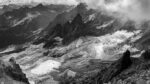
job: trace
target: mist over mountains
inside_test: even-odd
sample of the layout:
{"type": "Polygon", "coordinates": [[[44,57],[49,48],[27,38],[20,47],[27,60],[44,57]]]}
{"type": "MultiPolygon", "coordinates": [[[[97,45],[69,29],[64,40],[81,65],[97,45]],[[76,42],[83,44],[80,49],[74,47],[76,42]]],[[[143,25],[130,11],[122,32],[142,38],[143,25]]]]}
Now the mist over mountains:
{"type": "Polygon", "coordinates": [[[98,10],[103,10],[107,11],[107,12],[112,14],[114,16],[119,18],[123,20],[132,20],[138,23],[140,23],[144,21],[149,21],[150,19],[150,9],[149,11],[150,7],[149,8],[150,4],[150,1],[148,0],[131,0],[133,1],[129,0],[81,0],[81,2],[84,2],[88,4],[88,6],[94,8],[98,10]]]}
{"type": "Polygon", "coordinates": [[[99,10],[99,11],[104,10],[110,13],[111,15],[123,20],[123,21],[132,20],[136,22],[137,24],[141,24],[144,21],[149,21],[150,19],[150,9],[149,11],[150,7],[149,8],[150,4],[150,1],[148,0],[131,0],[133,1],[127,0],[109,0],[111,1],[107,0],[1,0],[0,3],[3,4],[31,4],[35,3],[52,4],[57,4],[76,5],[80,3],[81,2],[85,3],[89,6],[87,7],[93,8],[99,10]]]}
{"type": "Polygon", "coordinates": [[[75,1],[69,0],[46,0],[42,1],[38,0],[30,1],[26,2],[14,0],[12,5],[10,0],[8,4],[4,4],[2,9],[1,7],[0,18],[0,83],[9,84],[144,84],[149,83],[150,79],[150,36],[150,25],[148,11],[146,4],[145,5],[146,0],[144,1],[133,0],[129,2],[129,0],[79,0],[75,1]],[[33,4],[23,4],[17,5],[21,2],[22,3],[35,3],[33,4]],[[137,18],[135,14],[138,16],[137,18]],[[146,14],[145,16],[142,14],[146,14]],[[140,26],[136,25],[139,24],[140,26]]]}

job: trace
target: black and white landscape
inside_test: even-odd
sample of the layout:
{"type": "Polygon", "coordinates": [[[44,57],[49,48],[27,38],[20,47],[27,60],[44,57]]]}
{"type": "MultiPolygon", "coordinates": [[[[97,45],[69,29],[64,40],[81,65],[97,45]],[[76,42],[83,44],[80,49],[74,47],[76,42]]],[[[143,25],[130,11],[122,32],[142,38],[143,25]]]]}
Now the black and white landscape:
{"type": "Polygon", "coordinates": [[[0,0],[0,84],[150,84],[150,26],[150,1],[148,0],[81,0],[0,0]]]}

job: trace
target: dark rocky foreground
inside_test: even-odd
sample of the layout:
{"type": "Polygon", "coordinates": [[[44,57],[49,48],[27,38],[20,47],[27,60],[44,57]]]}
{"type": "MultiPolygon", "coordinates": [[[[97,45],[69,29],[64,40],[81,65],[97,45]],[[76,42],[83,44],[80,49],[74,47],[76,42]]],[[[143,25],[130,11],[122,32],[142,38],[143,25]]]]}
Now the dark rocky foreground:
{"type": "Polygon", "coordinates": [[[91,72],[90,73],[86,73],[83,75],[79,75],[75,77],[66,77],[66,76],[62,79],[60,84],[105,84],[103,83],[108,84],[106,83],[111,84],[148,84],[150,78],[149,75],[150,62],[149,57],[150,55],[149,50],[145,51],[140,58],[134,58],[130,57],[130,51],[127,50],[120,59],[116,61],[109,64],[106,63],[104,69],[103,67],[99,68],[97,73],[95,74],[91,72]],[[109,67],[106,67],[107,66],[109,67]]]}
{"type": "Polygon", "coordinates": [[[0,79],[1,78],[0,82],[2,82],[6,83],[9,82],[7,83],[10,84],[12,81],[12,84],[16,84],[14,83],[19,84],[17,83],[22,84],[29,84],[29,82],[27,78],[26,77],[26,76],[22,71],[19,65],[19,64],[16,63],[14,59],[15,58],[11,58],[9,61],[9,63],[6,63],[1,61],[0,67],[1,65],[0,69],[1,73],[0,71],[1,75],[0,79]],[[8,81],[6,82],[5,82],[3,81],[8,81]]]}
{"type": "MultiPolygon", "coordinates": [[[[76,72],[70,70],[61,75],[58,78],[54,79],[60,81],[59,84],[105,84],[127,84],[147,84],[148,80],[150,79],[149,76],[150,62],[149,58],[150,55],[149,50],[145,51],[141,56],[142,57],[137,58],[131,57],[131,52],[128,50],[127,50],[120,59],[113,62],[110,62],[102,61],[98,64],[97,64],[99,67],[83,73],[77,71],[76,74],[77,75],[72,75],[76,72]]],[[[14,84],[19,82],[19,84],[29,84],[29,81],[25,74],[22,71],[19,65],[15,62],[14,58],[9,59],[9,63],[6,63],[1,61],[1,66],[0,70],[2,74],[1,75],[1,80],[0,81],[4,81],[2,79],[8,80],[14,84]]],[[[95,63],[91,61],[91,63],[92,63],[94,64],[95,63]]],[[[56,77],[55,75],[54,78],[56,77]]],[[[9,84],[11,83],[7,83],[9,84]]]]}

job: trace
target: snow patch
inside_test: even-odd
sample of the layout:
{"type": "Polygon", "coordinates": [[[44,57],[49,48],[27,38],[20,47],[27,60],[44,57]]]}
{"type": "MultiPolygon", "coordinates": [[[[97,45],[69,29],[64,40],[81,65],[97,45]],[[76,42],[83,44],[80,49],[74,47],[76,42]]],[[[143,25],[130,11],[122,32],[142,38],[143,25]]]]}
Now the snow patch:
{"type": "Polygon", "coordinates": [[[46,61],[42,63],[38,66],[31,70],[31,73],[39,75],[47,74],[48,73],[55,70],[56,68],[60,68],[58,67],[62,64],[61,63],[53,60],[50,60],[46,61]]]}
{"type": "MultiPolygon", "coordinates": [[[[136,34],[137,34],[137,31],[133,32],[128,32],[125,30],[120,30],[122,31],[117,31],[112,34],[108,34],[100,37],[97,37],[98,41],[93,45],[94,50],[95,48],[96,53],[96,57],[95,57],[96,59],[109,60],[111,59],[116,55],[120,53],[122,53],[126,50],[132,47],[128,45],[119,45],[119,44],[124,42],[132,37],[136,34]]],[[[135,48],[134,50],[136,51],[135,48]]]]}
{"type": "Polygon", "coordinates": [[[102,57],[104,53],[103,49],[103,45],[101,44],[96,44],[98,45],[94,45],[94,49],[95,49],[97,55],[96,55],[95,59],[103,59],[103,57],[102,57]]]}
{"type": "Polygon", "coordinates": [[[0,51],[0,54],[3,53],[9,52],[15,50],[15,47],[8,47],[8,48],[2,51],[0,51]]]}
{"type": "Polygon", "coordinates": [[[109,34],[99,37],[98,38],[101,44],[102,43],[104,45],[115,45],[123,42],[129,38],[133,36],[134,36],[134,32],[127,32],[126,30],[123,30],[119,31],[114,32],[116,33],[110,34],[109,34]]]}
{"type": "Polygon", "coordinates": [[[13,23],[13,26],[11,27],[14,27],[26,21],[26,20],[30,21],[34,18],[40,15],[40,13],[35,14],[27,13],[27,16],[21,20],[19,21],[15,20],[13,23]]]}
{"type": "Polygon", "coordinates": [[[111,22],[104,23],[103,25],[95,27],[97,28],[95,29],[100,29],[105,28],[112,24],[114,21],[109,21],[111,22]]]}
{"type": "Polygon", "coordinates": [[[95,19],[95,14],[91,14],[89,17],[89,21],[91,21],[95,19]]]}

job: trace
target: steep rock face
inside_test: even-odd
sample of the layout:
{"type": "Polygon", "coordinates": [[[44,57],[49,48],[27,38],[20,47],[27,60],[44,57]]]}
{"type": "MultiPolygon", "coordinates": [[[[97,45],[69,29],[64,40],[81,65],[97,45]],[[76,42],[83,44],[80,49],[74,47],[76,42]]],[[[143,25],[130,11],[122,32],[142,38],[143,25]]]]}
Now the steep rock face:
{"type": "Polygon", "coordinates": [[[82,33],[83,34],[85,29],[85,25],[82,20],[82,18],[80,14],[78,14],[74,19],[72,22],[66,22],[64,25],[58,24],[53,28],[55,30],[52,30],[48,36],[50,42],[46,43],[45,47],[46,46],[50,44],[48,43],[51,43],[55,37],[58,37],[56,36],[63,38],[63,44],[67,44],[78,38],[81,34],[82,33]]]}
{"type": "Polygon", "coordinates": [[[29,82],[27,78],[26,77],[26,76],[22,71],[19,65],[19,63],[18,65],[12,57],[9,62],[13,65],[11,66],[5,67],[5,69],[4,69],[6,74],[12,78],[13,79],[17,81],[23,82],[27,84],[29,84],[29,82]]]}
{"type": "Polygon", "coordinates": [[[129,68],[132,64],[132,62],[130,56],[130,51],[127,50],[123,55],[124,56],[110,66],[106,72],[105,73],[107,74],[104,74],[101,80],[103,83],[107,83],[108,82],[113,78],[118,75],[123,71],[129,68]]]}
{"type": "MultiPolygon", "coordinates": [[[[97,36],[104,35],[109,32],[113,32],[114,24],[109,24],[109,26],[101,29],[97,29],[94,22],[92,21],[90,21],[84,22],[84,19],[81,14],[77,14],[75,18],[71,21],[68,21],[62,25],[60,24],[58,24],[51,29],[51,31],[49,31],[49,32],[45,37],[44,39],[46,40],[46,44],[45,47],[48,46],[46,47],[53,45],[54,42],[58,42],[54,40],[55,37],[59,37],[62,38],[62,44],[64,45],[68,45],[68,44],[82,36],[84,37],[85,36],[97,36]]],[[[110,18],[109,19],[110,21],[110,18]]]]}
{"type": "Polygon", "coordinates": [[[52,29],[55,25],[59,24],[63,25],[64,24],[68,21],[72,21],[77,15],[78,14],[79,14],[83,17],[83,21],[85,21],[85,19],[87,19],[89,15],[93,14],[94,12],[95,11],[91,9],[89,10],[87,9],[87,5],[83,3],[82,3],[78,5],[74,8],[72,10],[66,11],[57,15],[53,22],[49,23],[49,27],[48,25],[47,30],[48,31],[54,30],[52,29]]]}
{"type": "Polygon", "coordinates": [[[42,36],[41,33],[55,17],[57,14],[69,9],[67,6],[60,6],[62,7],[62,11],[59,5],[51,5],[47,6],[40,4],[39,5],[29,8],[31,7],[25,6],[21,7],[17,9],[13,9],[12,11],[8,11],[0,15],[0,39],[1,39],[0,43],[0,48],[3,48],[9,45],[14,44],[21,44],[23,43],[32,41],[40,36],[42,36]],[[58,11],[57,9],[58,7],[58,11]]]}
{"type": "Polygon", "coordinates": [[[4,83],[9,84],[29,84],[29,82],[27,78],[26,77],[26,76],[22,71],[19,65],[19,64],[16,63],[14,59],[15,58],[11,58],[8,63],[4,62],[5,61],[0,61],[0,74],[1,72],[0,77],[0,82],[6,84],[4,83]]]}
{"type": "Polygon", "coordinates": [[[150,59],[150,50],[146,50],[142,55],[142,57],[143,57],[145,61],[149,61],[150,59]]]}
{"type": "MultiPolygon", "coordinates": [[[[81,76],[80,75],[73,78],[64,78],[64,80],[59,84],[63,84],[67,83],[70,84],[72,83],[77,84],[81,84],[79,83],[83,84],[85,83],[88,84],[102,84],[106,83],[111,84],[126,84],[131,83],[135,84],[139,82],[141,81],[139,80],[143,80],[143,82],[145,82],[149,80],[150,79],[148,74],[149,74],[150,65],[149,58],[150,55],[148,50],[147,50],[140,55],[142,56],[137,58],[131,57],[131,52],[127,50],[119,60],[109,63],[106,63],[102,64],[106,67],[102,68],[101,66],[95,76],[93,72],[89,72],[90,75],[86,74],[85,74],[81,76]],[[108,68],[107,66],[108,64],[108,68]]],[[[141,82],[140,84],[142,84],[141,82]]]]}
{"type": "Polygon", "coordinates": [[[45,35],[44,38],[36,39],[38,40],[34,43],[40,43],[45,41],[46,42],[46,46],[43,47],[54,45],[54,47],[57,41],[53,39],[56,37],[61,37],[62,39],[62,44],[65,45],[69,44],[70,43],[78,38],[82,36],[100,36],[105,35],[109,33],[113,33],[114,31],[121,30],[134,31],[135,29],[134,23],[131,21],[132,22],[128,22],[123,25],[116,19],[113,17],[102,12],[98,12],[92,9],[88,9],[86,5],[82,3],[80,4],[71,10],[57,15],[55,19],[49,25],[44,31],[45,35]]]}
{"type": "Polygon", "coordinates": [[[97,69],[93,71],[95,71],[95,74],[94,72],[90,72],[81,76],[79,75],[73,78],[63,78],[65,79],[61,81],[60,84],[72,84],[70,83],[77,84],[102,84],[110,82],[113,79],[117,77],[122,73],[129,69],[133,64],[133,63],[130,57],[130,51],[127,50],[120,59],[116,61],[111,63],[107,63],[107,62],[105,63],[101,62],[102,66],[101,64],[101,68],[98,69],[98,73],[97,71],[96,73],[97,69]],[[105,67],[102,67],[103,66],[105,67]]]}
{"type": "MultiPolygon", "coordinates": [[[[73,9],[66,12],[64,12],[60,14],[57,15],[53,22],[52,21],[46,29],[47,32],[52,31],[55,25],[56,26],[58,24],[64,25],[65,23],[73,21],[75,17],[79,14],[80,14],[84,23],[87,23],[87,25],[92,27],[95,28],[98,26],[100,26],[106,23],[114,20],[115,22],[113,23],[116,23],[112,26],[116,26],[114,27],[118,26],[118,24],[117,20],[116,20],[111,16],[110,16],[103,12],[99,12],[95,10],[91,9],[88,9],[87,5],[83,3],[81,3],[74,8],[73,9]]],[[[103,32],[105,30],[104,28],[103,32]]]]}

